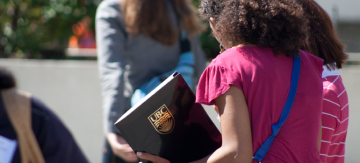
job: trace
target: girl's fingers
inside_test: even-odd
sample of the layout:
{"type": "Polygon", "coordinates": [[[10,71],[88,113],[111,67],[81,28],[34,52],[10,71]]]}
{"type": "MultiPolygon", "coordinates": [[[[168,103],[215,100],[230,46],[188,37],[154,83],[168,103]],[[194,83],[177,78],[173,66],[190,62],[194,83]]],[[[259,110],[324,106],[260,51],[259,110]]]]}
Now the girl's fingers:
{"type": "Polygon", "coordinates": [[[127,153],[133,153],[134,152],[132,148],[128,146],[124,146],[123,148],[122,146],[122,152],[127,153]]]}
{"type": "Polygon", "coordinates": [[[170,163],[169,161],[165,159],[158,156],[153,155],[143,152],[137,152],[137,156],[142,159],[148,160],[154,163],[170,163]]]}

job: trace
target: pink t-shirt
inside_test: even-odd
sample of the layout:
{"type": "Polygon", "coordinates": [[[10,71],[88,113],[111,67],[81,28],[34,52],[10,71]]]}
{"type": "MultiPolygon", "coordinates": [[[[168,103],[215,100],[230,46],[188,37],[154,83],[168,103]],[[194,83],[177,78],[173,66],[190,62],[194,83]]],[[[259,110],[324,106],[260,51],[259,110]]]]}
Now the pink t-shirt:
{"type": "MultiPolygon", "coordinates": [[[[271,125],[278,122],[289,92],[291,78],[293,58],[283,55],[275,56],[271,48],[266,48],[250,46],[229,49],[216,57],[205,70],[200,78],[197,90],[197,102],[209,105],[215,104],[214,99],[225,93],[232,84],[243,91],[248,106],[252,129],[253,155],[263,143],[271,134],[271,125]]],[[[297,92],[292,109],[286,121],[279,132],[262,163],[311,163],[320,162],[318,148],[318,138],[320,123],[322,103],[322,60],[305,51],[301,51],[301,66],[299,82],[297,92]]],[[[253,163],[258,162],[253,159],[253,163]]]]}
{"type": "Polygon", "coordinates": [[[345,87],[342,82],[342,79],[338,70],[333,70],[331,71],[324,67],[323,78],[323,100],[322,123],[322,140],[320,154],[322,163],[344,163],[345,149],[345,144],[348,126],[349,112],[348,98],[345,87]]]}

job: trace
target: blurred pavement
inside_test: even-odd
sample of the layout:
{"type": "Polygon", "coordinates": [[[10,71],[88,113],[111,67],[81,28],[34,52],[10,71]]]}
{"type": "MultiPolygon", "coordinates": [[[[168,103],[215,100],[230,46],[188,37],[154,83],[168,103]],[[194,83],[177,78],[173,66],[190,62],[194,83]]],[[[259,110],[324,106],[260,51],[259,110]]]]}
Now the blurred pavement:
{"type": "MultiPolygon", "coordinates": [[[[0,59],[0,65],[8,68],[13,71],[18,81],[19,88],[30,92],[35,96],[39,98],[59,116],[70,130],[91,163],[99,163],[101,159],[101,155],[103,139],[102,121],[101,96],[97,65],[96,61],[78,61],[28,60],[4,59],[0,59]]],[[[360,135],[360,117],[360,109],[360,65],[355,66],[346,66],[341,71],[344,83],[348,93],[350,105],[350,120],[346,148],[346,163],[358,163],[360,159],[359,150],[360,152],[360,139],[356,136],[360,135]]],[[[214,122],[219,128],[219,124],[216,119],[216,114],[211,106],[206,106],[206,110],[214,122]]]]}

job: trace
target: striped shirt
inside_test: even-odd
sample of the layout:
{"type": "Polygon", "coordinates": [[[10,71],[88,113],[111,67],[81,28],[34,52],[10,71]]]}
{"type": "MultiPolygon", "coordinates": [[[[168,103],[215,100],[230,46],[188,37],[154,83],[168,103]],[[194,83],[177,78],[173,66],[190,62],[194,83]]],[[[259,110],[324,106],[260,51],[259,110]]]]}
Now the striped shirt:
{"type": "Polygon", "coordinates": [[[349,116],[349,111],[348,98],[346,90],[342,82],[342,79],[338,70],[330,70],[324,65],[323,80],[323,100],[322,123],[322,135],[320,155],[321,161],[323,163],[344,163],[345,149],[345,144],[348,126],[349,116]]]}

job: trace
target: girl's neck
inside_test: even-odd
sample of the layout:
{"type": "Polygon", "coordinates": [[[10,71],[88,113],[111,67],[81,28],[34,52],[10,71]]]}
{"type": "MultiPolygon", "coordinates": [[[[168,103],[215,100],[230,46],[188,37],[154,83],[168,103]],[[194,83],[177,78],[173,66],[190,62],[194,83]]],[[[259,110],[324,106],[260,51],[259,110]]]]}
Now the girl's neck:
{"type": "Polygon", "coordinates": [[[232,47],[230,48],[234,48],[248,46],[256,46],[256,45],[249,43],[241,43],[243,44],[239,44],[232,47]]]}

